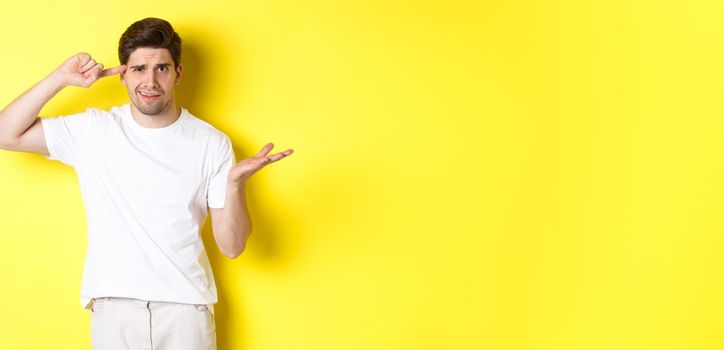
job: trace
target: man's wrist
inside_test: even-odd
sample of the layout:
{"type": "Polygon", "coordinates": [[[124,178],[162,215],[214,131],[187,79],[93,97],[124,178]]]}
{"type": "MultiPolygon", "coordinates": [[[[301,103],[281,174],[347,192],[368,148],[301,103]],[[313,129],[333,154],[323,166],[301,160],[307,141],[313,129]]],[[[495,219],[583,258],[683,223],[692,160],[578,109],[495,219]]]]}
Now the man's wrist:
{"type": "Polygon", "coordinates": [[[57,92],[70,85],[60,73],[56,70],[55,70],[49,74],[46,79],[53,89],[57,92]]]}
{"type": "Polygon", "coordinates": [[[245,179],[241,180],[229,180],[227,183],[227,187],[232,190],[237,191],[244,191],[246,187],[246,183],[247,181],[248,180],[245,179]]]}

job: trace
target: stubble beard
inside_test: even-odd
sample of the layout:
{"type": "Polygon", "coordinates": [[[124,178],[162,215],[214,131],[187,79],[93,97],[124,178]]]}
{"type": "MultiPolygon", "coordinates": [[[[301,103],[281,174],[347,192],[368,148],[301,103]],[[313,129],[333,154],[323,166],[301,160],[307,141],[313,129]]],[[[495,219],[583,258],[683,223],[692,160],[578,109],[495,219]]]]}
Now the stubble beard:
{"type": "Polygon", "coordinates": [[[161,101],[161,100],[155,102],[149,103],[145,103],[139,95],[140,93],[137,92],[136,98],[132,99],[136,108],[142,113],[149,116],[154,116],[159,114],[165,110],[168,105],[170,100],[161,101]]]}
{"type": "Polygon", "coordinates": [[[141,100],[140,103],[134,103],[139,111],[145,115],[154,116],[159,114],[166,109],[167,105],[168,105],[168,101],[162,104],[160,102],[149,105],[145,105],[141,100]]]}

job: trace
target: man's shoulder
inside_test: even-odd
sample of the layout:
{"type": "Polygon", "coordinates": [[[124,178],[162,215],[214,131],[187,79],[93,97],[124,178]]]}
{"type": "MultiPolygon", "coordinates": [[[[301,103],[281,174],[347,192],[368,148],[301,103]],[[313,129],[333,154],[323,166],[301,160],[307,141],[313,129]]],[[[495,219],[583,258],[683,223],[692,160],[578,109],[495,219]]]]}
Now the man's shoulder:
{"type": "Polygon", "coordinates": [[[83,110],[60,114],[43,118],[43,122],[53,122],[64,123],[67,125],[95,124],[99,121],[107,121],[121,118],[123,106],[116,106],[109,109],[105,109],[94,107],[88,107],[83,110]]]}
{"type": "Polygon", "coordinates": [[[85,111],[77,113],[77,115],[81,115],[90,118],[103,120],[114,119],[120,119],[125,112],[129,105],[119,105],[117,106],[113,106],[109,108],[91,107],[86,108],[85,111]]]}
{"type": "Polygon", "coordinates": [[[228,136],[210,123],[203,120],[197,117],[184,108],[182,113],[186,113],[187,125],[194,130],[204,134],[209,137],[217,138],[222,140],[228,138],[228,136]]]}

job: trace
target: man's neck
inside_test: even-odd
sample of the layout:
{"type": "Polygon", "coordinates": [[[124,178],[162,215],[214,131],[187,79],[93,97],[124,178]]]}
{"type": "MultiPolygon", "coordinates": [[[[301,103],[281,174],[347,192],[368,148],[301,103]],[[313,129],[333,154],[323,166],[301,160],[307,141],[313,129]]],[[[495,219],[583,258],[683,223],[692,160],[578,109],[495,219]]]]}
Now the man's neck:
{"type": "Polygon", "coordinates": [[[142,113],[137,109],[133,103],[131,103],[131,113],[134,120],[140,125],[147,128],[162,128],[173,124],[180,116],[181,108],[177,107],[173,101],[167,106],[165,110],[158,114],[150,116],[142,113]]]}

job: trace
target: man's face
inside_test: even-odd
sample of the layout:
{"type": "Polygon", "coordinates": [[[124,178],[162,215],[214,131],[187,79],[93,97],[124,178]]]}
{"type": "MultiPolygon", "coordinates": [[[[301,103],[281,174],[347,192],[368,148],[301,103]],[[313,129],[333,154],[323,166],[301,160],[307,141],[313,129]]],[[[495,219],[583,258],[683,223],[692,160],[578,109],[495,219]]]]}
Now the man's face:
{"type": "Polygon", "coordinates": [[[180,63],[175,69],[173,60],[168,49],[160,48],[137,48],[128,58],[126,71],[121,74],[121,81],[126,88],[133,105],[142,113],[150,116],[157,115],[171,108],[175,108],[174,86],[179,84],[183,67],[180,63]]]}

